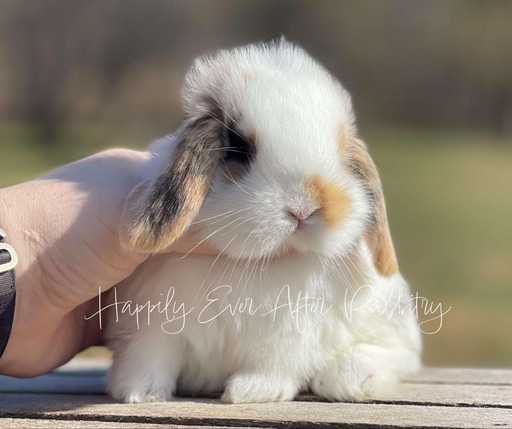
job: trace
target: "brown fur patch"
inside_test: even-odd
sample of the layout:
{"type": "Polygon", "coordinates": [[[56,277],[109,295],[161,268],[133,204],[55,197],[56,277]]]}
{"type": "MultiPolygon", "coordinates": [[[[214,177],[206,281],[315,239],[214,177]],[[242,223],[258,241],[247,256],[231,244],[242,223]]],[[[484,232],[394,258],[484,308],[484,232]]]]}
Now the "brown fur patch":
{"type": "MultiPolygon", "coordinates": [[[[186,178],[183,183],[183,192],[187,194],[187,198],[180,210],[163,225],[158,225],[152,216],[145,216],[138,221],[135,221],[127,231],[128,239],[128,247],[144,253],[151,253],[158,252],[167,248],[184,233],[197,213],[197,209],[201,204],[206,194],[209,178],[204,175],[200,176],[186,178]]],[[[135,204],[140,207],[138,211],[143,213],[145,201],[139,201],[135,204]]],[[[126,204],[131,205],[130,200],[139,199],[137,195],[141,191],[134,191],[135,195],[128,200],[126,204]]],[[[161,210],[165,210],[165,204],[159,204],[161,210]]],[[[159,210],[156,205],[153,210],[159,210]]]]}
{"type": "Polygon", "coordinates": [[[338,129],[337,135],[338,147],[338,153],[342,158],[347,148],[347,138],[344,126],[340,125],[338,129]]]}
{"type": "Polygon", "coordinates": [[[306,189],[319,208],[318,210],[320,214],[329,228],[333,228],[343,221],[350,204],[350,198],[344,190],[337,185],[329,182],[319,175],[314,175],[307,180],[305,184],[306,189]]]}
{"type": "Polygon", "coordinates": [[[398,271],[398,265],[392,241],[387,219],[385,202],[381,182],[375,165],[367,150],[366,145],[361,140],[355,139],[351,139],[348,143],[346,156],[343,158],[349,169],[356,178],[358,178],[365,188],[372,208],[372,216],[366,231],[366,240],[372,252],[376,269],[381,275],[390,276],[398,271]]]}
{"type": "MultiPolygon", "coordinates": [[[[160,251],[168,247],[182,235],[186,231],[193,220],[206,195],[210,178],[205,175],[185,177],[182,186],[183,193],[187,196],[180,211],[171,219],[167,223],[158,235],[151,232],[147,235],[149,239],[144,250],[152,252],[160,251]]],[[[152,231],[150,224],[148,229],[152,231]]]]}
{"type": "Polygon", "coordinates": [[[245,134],[247,140],[254,146],[256,143],[256,131],[252,129],[249,129],[245,134]]]}
{"type": "Polygon", "coordinates": [[[134,250],[147,253],[157,252],[167,248],[184,233],[195,217],[209,189],[210,179],[222,155],[222,143],[219,137],[219,132],[217,122],[210,119],[198,119],[187,124],[182,131],[174,154],[162,168],[157,178],[150,183],[138,187],[130,194],[125,205],[125,212],[123,216],[123,222],[128,240],[128,245],[134,250]]]}

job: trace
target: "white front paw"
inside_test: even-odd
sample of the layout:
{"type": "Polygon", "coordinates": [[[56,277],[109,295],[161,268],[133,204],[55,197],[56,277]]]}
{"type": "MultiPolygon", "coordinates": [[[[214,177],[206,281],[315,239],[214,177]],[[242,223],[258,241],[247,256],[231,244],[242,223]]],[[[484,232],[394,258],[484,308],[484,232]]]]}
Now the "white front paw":
{"type": "Polygon", "coordinates": [[[285,401],[293,400],[298,392],[298,388],[290,379],[272,374],[248,373],[237,373],[228,379],[225,390],[221,400],[227,403],[255,403],[285,401]]]}
{"type": "Polygon", "coordinates": [[[140,364],[134,364],[121,359],[115,360],[110,372],[107,385],[107,391],[116,400],[129,403],[154,402],[161,402],[173,400],[173,395],[176,385],[176,380],[173,373],[166,368],[162,368],[148,363],[144,365],[140,364]]]}
{"type": "Polygon", "coordinates": [[[323,370],[314,376],[310,386],[312,391],[319,396],[326,399],[336,401],[358,401],[386,394],[394,390],[399,379],[405,374],[416,371],[419,365],[419,360],[417,356],[408,353],[404,354],[399,351],[395,351],[372,345],[358,345],[349,352],[345,353],[323,370]]]}
{"type": "Polygon", "coordinates": [[[170,401],[173,397],[171,389],[168,386],[158,385],[158,382],[153,382],[148,384],[148,380],[139,379],[127,380],[121,382],[117,382],[111,379],[108,384],[107,389],[108,392],[115,400],[128,403],[161,402],[170,401]]]}
{"type": "Polygon", "coordinates": [[[159,402],[163,402],[168,401],[172,399],[172,395],[167,397],[163,392],[135,391],[130,391],[132,392],[127,392],[120,398],[115,398],[123,402],[130,403],[136,403],[159,402]]]}

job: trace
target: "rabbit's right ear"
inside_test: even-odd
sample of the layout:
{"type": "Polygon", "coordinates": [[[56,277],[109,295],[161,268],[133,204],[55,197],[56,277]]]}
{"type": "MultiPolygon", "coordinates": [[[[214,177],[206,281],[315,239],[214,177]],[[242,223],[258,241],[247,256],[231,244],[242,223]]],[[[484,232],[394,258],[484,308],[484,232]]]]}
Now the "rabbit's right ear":
{"type": "Polygon", "coordinates": [[[209,117],[188,120],[179,132],[177,145],[170,159],[162,165],[158,175],[152,180],[138,185],[130,194],[125,203],[122,222],[122,240],[124,245],[132,250],[147,253],[155,253],[168,247],[185,232],[195,217],[209,189],[210,180],[222,156],[222,140],[218,122],[209,117]]]}

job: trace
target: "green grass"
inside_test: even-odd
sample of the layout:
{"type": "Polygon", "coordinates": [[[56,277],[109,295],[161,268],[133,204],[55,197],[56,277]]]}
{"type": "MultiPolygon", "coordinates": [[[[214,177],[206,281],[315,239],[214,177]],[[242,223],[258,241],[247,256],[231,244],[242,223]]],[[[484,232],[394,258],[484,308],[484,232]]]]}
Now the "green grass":
{"type": "Polygon", "coordinates": [[[23,180],[34,178],[62,164],[68,163],[94,153],[100,150],[112,147],[126,147],[144,149],[152,140],[161,136],[161,134],[139,129],[133,130],[124,128],[117,130],[102,128],[93,128],[85,126],[75,126],[64,130],[58,137],[50,142],[45,142],[44,138],[31,128],[21,124],[11,125],[0,124],[0,157],[3,165],[0,171],[0,186],[7,186],[23,180]]]}
{"type": "MultiPolygon", "coordinates": [[[[368,131],[364,136],[382,175],[392,232],[399,259],[401,270],[413,289],[434,303],[453,308],[445,317],[440,333],[425,336],[425,362],[430,365],[477,366],[512,366],[512,341],[510,335],[512,317],[512,141],[501,141],[485,135],[466,132],[380,129],[368,131]]],[[[18,126],[0,126],[0,188],[35,177],[59,165],[111,146],[143,147],[158,135],[148,131],[91,129],[78,127],[67,130],[55,145],[42,145],[31,130],[18,126]]]]}
{"type": "Polygon", "coordinates": [[[512,366],[512,344],[510,333],[512,316],[512,141],[501,141],[485,136],[462,133],[449,133],[394,130],[368,132],[368,142],[383,179],[391,227],[402,271],[413,288],[431,300],[452,308],[445,318],[443,327],[439,333],[425,338],[425,361],[430,364],[457,365],[512,366]]]}

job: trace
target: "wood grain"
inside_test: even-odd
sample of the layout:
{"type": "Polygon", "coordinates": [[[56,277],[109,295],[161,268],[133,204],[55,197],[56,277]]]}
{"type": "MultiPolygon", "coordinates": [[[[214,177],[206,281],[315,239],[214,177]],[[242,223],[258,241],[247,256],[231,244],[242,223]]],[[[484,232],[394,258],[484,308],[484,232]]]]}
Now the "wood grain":
{"type": "Polygon", "coordinates": [[[469,427],[492,428],[512,428],[512,370],[459,369],[426,368],[417,376],[402,383],[395,394],[363,403],[332,403],[321,401],[310,395],[301,396],[296,401],[283,403],[225,405],[214,399],[200,399],[182,398],[170,403],[126,404],[115,403],[103,393],[107,364],[79,364],[75,362],[43,377],[23,380],[0,376],[0,428],[33,427],[111,427],[115,428],[144,427],[150,428],[168,424],[172,428],[188,427],[235,428],[239,427],[306,428],[377,428],[426,427],[461,428],[469,427]]]}

